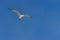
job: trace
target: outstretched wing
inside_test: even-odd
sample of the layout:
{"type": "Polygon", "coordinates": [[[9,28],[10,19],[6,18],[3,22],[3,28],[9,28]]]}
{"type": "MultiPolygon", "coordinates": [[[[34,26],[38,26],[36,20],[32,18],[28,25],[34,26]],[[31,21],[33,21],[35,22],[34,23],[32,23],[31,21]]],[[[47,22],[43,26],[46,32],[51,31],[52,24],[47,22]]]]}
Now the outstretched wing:
{"type": "Polygon", "coordinates": [[[33,17],[29,15],[25,15],[25,17],[31,18],[33,17]]]}
{"type": "Polygon", "coordinates": [[[18,10],[11,8],[7,8],[10,10],[13,12],[15,12],[19,17],[21,14],[18,10]]]}

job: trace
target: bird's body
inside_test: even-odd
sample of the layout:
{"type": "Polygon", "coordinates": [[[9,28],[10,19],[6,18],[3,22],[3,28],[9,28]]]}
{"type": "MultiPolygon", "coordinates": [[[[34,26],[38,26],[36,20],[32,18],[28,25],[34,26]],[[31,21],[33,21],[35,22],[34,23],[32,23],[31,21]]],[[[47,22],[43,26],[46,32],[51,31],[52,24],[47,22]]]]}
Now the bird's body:
{"type": "Polygon", "coordinates": [[[23,19],[24,17],[24,15],[20,15],[19,18],[19,19],[23,19]]]}
{"type": "Polygon", "coordinates": [[[25,15],[21,14],[18,10],[11,8],[7,8],[10,10],[13,12],[14,12],[18,15],[19,19],[23,19],[25,17],[31,18],[33,17],[29,15],[25,15]]]}

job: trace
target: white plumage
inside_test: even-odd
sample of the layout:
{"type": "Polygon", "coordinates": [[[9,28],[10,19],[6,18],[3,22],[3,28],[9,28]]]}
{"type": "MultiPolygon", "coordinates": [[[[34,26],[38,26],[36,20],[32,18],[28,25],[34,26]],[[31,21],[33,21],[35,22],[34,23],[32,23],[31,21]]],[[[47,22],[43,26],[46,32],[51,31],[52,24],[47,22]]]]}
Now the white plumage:
{"type": "Polygon", "coordinates": [[[21,14],[18,10],[11,8],[7,8],[10,10],[13,12],[14,12],[18,15],[19,19],[23,19],[25,17],[31,18],[33,17],[29,15],[25,15],[21,14]]]}

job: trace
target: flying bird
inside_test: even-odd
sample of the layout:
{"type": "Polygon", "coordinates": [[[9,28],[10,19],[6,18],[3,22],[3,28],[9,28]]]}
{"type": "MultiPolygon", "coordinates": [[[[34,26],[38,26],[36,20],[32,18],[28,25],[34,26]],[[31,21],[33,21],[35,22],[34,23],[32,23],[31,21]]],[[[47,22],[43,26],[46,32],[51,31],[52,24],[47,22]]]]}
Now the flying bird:
{"type": "Polygon", "coordinates": [[[13,8],[8,8],[9,10],[17,14],[19,18],[19,19],[23,19],[25,17],[31,18],[33,17],[27,14],[27,15],[22,14],[17,10],[13,8]]]}

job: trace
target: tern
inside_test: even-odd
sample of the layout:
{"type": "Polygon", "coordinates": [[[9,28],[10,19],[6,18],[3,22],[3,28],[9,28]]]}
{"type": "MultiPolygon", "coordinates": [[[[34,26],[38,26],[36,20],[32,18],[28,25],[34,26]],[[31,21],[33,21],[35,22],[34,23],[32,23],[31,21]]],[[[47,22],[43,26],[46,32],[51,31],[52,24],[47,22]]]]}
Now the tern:
{"type": "Polygon", "coordinates": [[[25,17],[31,18],[33,17],[27,14],[27,15],[22,14],[17,10],[13,8],[8,8],[9,10],[17,14],[19,18],[19,19],[23,19],[25,17]]]}

